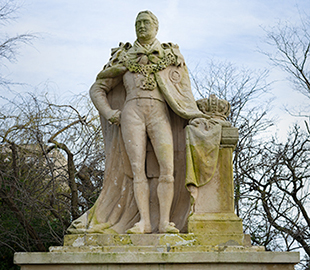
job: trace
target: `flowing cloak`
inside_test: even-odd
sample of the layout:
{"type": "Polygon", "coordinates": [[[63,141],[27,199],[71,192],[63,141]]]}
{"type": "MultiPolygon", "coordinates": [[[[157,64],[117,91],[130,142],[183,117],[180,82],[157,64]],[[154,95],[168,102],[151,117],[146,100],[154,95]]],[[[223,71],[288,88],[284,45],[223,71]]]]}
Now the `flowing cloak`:
{"type": "MultiPolygon", "coordinates": [[[[171,65],[154,74],[156,82],[168,106],[172,128],[174,147],[174,196],[171,208],[170,219],[182,233],[187,231],[187,219],[190,213],[191,203],[191,197],[186,187],[188,185],[201,186],[207,183],[212,177],[215,171],[220,142],[221,128],[219,124],[209,125],[208,116],[198,109],[192,93],[188,71],[185,65],[183,57],[179,51],[178,46],[169,43],[161,45],[164,51],[172,52],[176,59],[176,65],[171,65]],[[192,119],[197,119],[194,125],[187,125],[192,119]]],[[[116,125],[112,125],[100,114],[105,143],[106,162],[105,167],[105,176],[101,193],[93,207],[72,223],[68,229],[68,233],[125,233],[127,229],[133,227],[135,223],[139,221],[139,212],[134,197],[132,173],[128,157],[126,153],[120,127],[116,125]]],[[[148,139],[146,159],[146,172],[150,187],[150,207],[152,232],[158,232],[159,211],[157,193],[157,188],[159,173],[159,167],[151,144],[148,139]]],[[[112,77],[122,73],[117,69],[121,64],[123,58],[130,54],[132,48],[129,43],[121,44],[119,48],[112,50],[112,57],[97,78],[112,77]]],[[[122,110],[126,97],[126,92],[122,81],[107,94],[107,98],[112,109],[122,110]]]]}

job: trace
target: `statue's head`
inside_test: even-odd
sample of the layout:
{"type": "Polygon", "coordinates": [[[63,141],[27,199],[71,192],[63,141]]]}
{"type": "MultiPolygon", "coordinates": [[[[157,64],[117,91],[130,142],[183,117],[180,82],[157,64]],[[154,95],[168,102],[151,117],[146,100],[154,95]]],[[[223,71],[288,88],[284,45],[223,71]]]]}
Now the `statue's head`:
{"type": "Polygon", "coordinates": [[[158,29],[158,20],[156,16],[150,11],[143,11],[139,12],[136,19],[135,26],[137,38],[138,39],[140,43],[144,44],[146,43],[147,44],[151,42],[155,39],[158,29]]]}

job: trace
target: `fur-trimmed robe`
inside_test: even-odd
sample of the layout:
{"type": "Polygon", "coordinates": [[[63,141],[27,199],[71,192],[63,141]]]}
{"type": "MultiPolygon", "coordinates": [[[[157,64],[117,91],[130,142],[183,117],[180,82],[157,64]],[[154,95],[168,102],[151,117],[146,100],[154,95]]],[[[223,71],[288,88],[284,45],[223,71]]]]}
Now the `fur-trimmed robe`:
{"type": "MultiPolygon", "coordinates": [[[[157,51],[156,55],[159,59],[172,52],[177,62],[154,74],[156,82],[169,108],[174,142],[174,175],[175,179],[173,204],[171,208],[170,219],[182,233],[187,231],[187,219],[189,215],[191,206],[190,195],[185,185],[193,185],[198,187],[207,183],[213,177],[217,161],[221,130],[220,125],[213,125],[212,134],[207,130],[211,127],[208,122],[209,117],[198,109],[192,93],[188,71],[183,58],[179,51],[178,46],[170,43],[161,45],[158,41],[148,55],[149,59],[155,61],[152,52],[157,51]],[[193,118],[197,120],[194,125],[187,125],[193,118]],[[207,160],[207,164],[202,164],[207,160]]],[[[101,122],[104,135],[106,159],[105,170],[105,177],[101,193],[93,207],[72,223],[68,229],[69,233],[125,233],[127,229],[133,227],[135,223],[139,221],[139,212],[134,198],[132,172],[121,134],[121,128],[116,125],[111,125],[101,114],[101,122]]],[[[112,50],[112,56],[109,62],[98,75],[95,84],[110,78],[115,78],[124,75],[124,62],[128,59],[138,59],[139,55],[136,43],[132,47],[129,43],[123,44],[121,43],[119,47],[112,50]]],[[[159,211],[157,193],[157,188],[159,173],[159,167],[151,144],[148,140],[146,160],[146,172],[150,186],[150,207],[152,232],[158,232],[159,211]]],[[[104,93],[112,109],[122,110],[126,97],[126,92],[122,80],[111,91],[104,93]]]]}

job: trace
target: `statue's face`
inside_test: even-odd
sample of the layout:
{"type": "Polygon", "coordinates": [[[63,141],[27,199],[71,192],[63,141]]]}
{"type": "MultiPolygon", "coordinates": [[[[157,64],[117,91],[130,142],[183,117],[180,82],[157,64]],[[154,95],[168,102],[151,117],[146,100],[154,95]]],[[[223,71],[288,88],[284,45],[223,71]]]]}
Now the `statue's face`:
{"type": "Polygon", "coordinates": [[[142,13],[137,17],[135,25],[136,30],[136,34],[139,41],[146,42],[151,41],[156,37],[157,31],[156,27],[151,18],[148,14],[144,13],[142,13]]]}

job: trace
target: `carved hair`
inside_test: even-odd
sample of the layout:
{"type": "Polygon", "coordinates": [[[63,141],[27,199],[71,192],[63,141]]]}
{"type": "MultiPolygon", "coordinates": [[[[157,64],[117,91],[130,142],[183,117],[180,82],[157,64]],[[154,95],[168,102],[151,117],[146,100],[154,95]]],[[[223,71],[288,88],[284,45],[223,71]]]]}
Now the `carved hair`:
{"type": "Polygon", "coordinates": [[[158,29],[159,23],[157,17],[150,11],[147,10],[139,12],[136,18],[137,21],[137,18],[140,16],[138,15],[144,14],[144,13],[149,15],[152,20],[152,21],[156,28],[156,31],[158,31],[158,29]]]}

